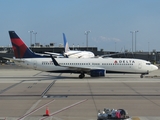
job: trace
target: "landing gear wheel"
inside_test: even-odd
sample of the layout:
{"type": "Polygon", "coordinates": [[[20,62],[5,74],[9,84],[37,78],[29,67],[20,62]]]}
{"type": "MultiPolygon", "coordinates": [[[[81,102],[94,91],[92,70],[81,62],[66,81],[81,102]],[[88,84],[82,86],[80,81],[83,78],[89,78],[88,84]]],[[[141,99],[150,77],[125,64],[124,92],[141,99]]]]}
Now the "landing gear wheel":
{"type": "Polygon", "coordinates": [[[141,73],[140,78],[143,78],[143,74],[142,75],[141,73]]]}
{"type": "Polygon", "coordinates": [[[81,79],[85,77],[85,73],[84,75],[83,73],[79,75],[80,80],[81,79]]]}
{"type": "Polygon", "coordinates": [[[80,73],[79,78],[82,79],[82,75],[80,73]]]}

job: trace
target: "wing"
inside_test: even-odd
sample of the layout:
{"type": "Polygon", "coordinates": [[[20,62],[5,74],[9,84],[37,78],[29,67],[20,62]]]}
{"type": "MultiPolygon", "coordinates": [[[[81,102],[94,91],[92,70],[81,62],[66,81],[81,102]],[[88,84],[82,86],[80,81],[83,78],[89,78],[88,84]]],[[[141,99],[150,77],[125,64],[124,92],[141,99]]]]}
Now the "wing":
{"type": "Polygon", "coordinates": [[[113,54],[107,54],[99,56],[100,57],[102,58],[109,57],[117,55],[126,54],[124,53],[115,53],[113,54]]]}
{"type": "Polygon", "coordinates": [[[55,56],[61,56],[63,54],[58,53],[46,52],[44,53],[49,54],[55,56]]]}
{"type": "Polygon", "coordinates": [[[62,54],[58,53],[46,52],[45,51],[46,55],[50,56],[51,55],[58,58],[63,58],[68,56],[63,56],[62,54]]]}
{"type": "Polygon", "coordinates": [[[51,54],[51,56],[52,60],[55,66],[64,67],[66,67],[70,69],[70,70],[83,71],[90,72],[88,71],[95,70],[103,70],[101,69],[105,70],[105,69],[100,67],[96,67],[82,66],[84,67],[79,66],[75,66],[61,65],[59,64],[51,54]]]}

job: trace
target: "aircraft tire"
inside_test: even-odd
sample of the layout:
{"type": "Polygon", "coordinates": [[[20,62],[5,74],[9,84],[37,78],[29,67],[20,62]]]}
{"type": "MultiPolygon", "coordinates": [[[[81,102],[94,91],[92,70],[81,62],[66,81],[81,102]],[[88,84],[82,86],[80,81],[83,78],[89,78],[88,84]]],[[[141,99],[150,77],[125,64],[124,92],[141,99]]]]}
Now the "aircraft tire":
{"type": "Polygon", "coordinates": [[[141,73],[140,78],[143,78],[143,74],[142,75],[141,73]]]}
{"type": "Polygon", "coordinates": [[[79,75],[80,80],[81,79],[85,77],[85,73],[84,75],[83,73],[79,75]]]}
{"type": "Polygon", "coordinates": [[[79,78],[82,79],[82,75],[80,73],[79,78]]]}

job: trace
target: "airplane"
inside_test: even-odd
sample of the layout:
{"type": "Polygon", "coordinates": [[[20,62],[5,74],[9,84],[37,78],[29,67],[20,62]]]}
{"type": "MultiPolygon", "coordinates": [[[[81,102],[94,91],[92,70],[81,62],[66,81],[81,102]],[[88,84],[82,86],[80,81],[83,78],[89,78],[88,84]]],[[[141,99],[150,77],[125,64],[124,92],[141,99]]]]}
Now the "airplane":
{"type": "Polygon", "coordinates": [[[127,58],[88,58],[84,59],[80,58],[79,59],[75,58],[70,59],[66,58],[54,58],[51,54],[50,57],[42,56],[38,54],[36,54],[29,49],[23,41],[15,32],[16,31],[9,31],[9,35],[11,40],[13,51],[14,51],[15,59],[13,59],[16,64],[20,64],[22,66],[37,70],[48,72],[59,73],[75,73],[79,74],[79,78],[84,78],[86,73],[92,77],[105,77],[106,72],[107,73],[124,73],[141,74],[140,77],[143,78],[143,75],[147,74],[158,69],[158,67],[152,64],[148,61],[143,60],[139,59],[127,58]]]}
{"type": "Polygon", "coordinates": [[[64,53],[63,54],[50,52],[44,52],[47,54],[51,54],[55,57],[60,58],[66,57],[67,58],[91,58],[95,57],[94,53],[89,51],[83,51],[75,50],[71,50],[69,49],[69,45],[64,33],[63,33],[64,47],[64,53]]]}
{"type": "Polygon", "coordinates": [[[67,56],[69,58],[90,58],[95,57],[94,53],[89,51],[83,51],[75,50],[71,50],[69,49],[69,45],[65,35],[63,32],[63,35],[64,45],[65,49],[64,56],[67,56]]]}
{"type": "Polygon", "coordinates": [[[69,49],[69,45],[65,35],[63,32],[64,47],[64,51],[65,50],[64,54],[49,52],[44,52],[47,54],[51,54],[55,57],[60,58],[65,58],[63,57],[70,58],[95,58],[93,57],[98,58],[110,57],[116,55],[123,54],[125,53],[121,53],[107,54],[99,56],[95,56],[93,52],[89,51],[83,51],[75,50],[71,50],[69,49]]]}

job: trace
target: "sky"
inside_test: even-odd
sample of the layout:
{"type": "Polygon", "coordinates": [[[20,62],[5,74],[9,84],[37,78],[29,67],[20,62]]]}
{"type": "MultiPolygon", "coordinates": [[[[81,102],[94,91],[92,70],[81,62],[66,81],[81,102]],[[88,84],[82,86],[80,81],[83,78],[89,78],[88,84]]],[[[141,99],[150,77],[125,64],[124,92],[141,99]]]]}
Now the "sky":
{"type": "Polygon", "coordinates": [[[0,0],[0,46],[10,46],[11,44],[9,36],[8,31],[11,30],[15,31],[18,35],[29,47],[31,43],[29,31],[35,30],[33,31],[38,34],[32,34],[32,43],[35,43],[35,41],[43,45],[48,45],[54,42],[56,47],[63,43],[63,38],[62,33],[65,33],[67,39],[70,46],[86,46],[87,42],[86,38],[85,31],[91,31],[88,35],[88,47],[98,47],[98,50],[111,51],[125,51],[123,50],[134,51],[151,51],[153,50],[160,51],[160,0],[0,0]],[[131,30],[133,33],[132,35],[131,30]]]}

